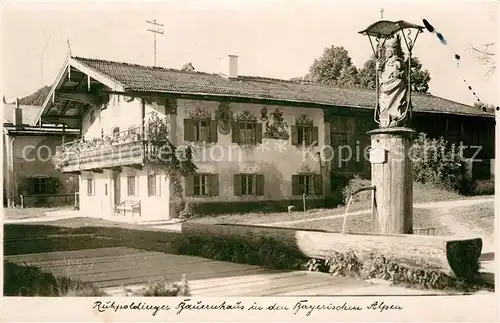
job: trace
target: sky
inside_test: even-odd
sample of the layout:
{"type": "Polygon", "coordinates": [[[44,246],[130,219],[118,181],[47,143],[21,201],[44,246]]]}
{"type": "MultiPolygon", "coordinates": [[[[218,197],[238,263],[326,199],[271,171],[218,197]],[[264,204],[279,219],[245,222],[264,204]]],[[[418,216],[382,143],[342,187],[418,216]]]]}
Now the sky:
{"type": "Polygon", "coordinates": [[[333,45],[346,47],[355,65],[359,67],[373,54],[368,39],[357,33],[381,18],[380,8],[384,8],[383,18],[389,20],[403,20],[422,25],[422,18],[427,19],[447,40],[449,46],[442,45],[434,34],[425,32],[418,36],[413,53],[431,74],[430,92],[434,95],[471,105],[476,99],[463,81],[465,77],[482,102],[499,105],[499,69],[493,74],[487,75],[488,68],[480,63],[470,47],[496,42],[489,50],[497,54],[499,37],[499,1],[423,1],[253,0],[167,0],[155,2],[137,1],[109,1],[35,2],[6,0],[2,5],[2,58],[2,93],[9,99],[30,94],[42,86],[53,83],[68,53],[68,39],[73,56],[99,58],[153,66],[153,35],[146,30],[151,27],[145,21],[154,19],[163,24],[164,34],[157,37],[157,66],[177,68],[190,61],[197,71],[227,73],[227,54],[238,54],[238,74],[287,79],[306,74],[314,59],[320,57],[326,47],[333,45]],[[454,57],[455,52],[461,56],[460,67],[454,57]]]}

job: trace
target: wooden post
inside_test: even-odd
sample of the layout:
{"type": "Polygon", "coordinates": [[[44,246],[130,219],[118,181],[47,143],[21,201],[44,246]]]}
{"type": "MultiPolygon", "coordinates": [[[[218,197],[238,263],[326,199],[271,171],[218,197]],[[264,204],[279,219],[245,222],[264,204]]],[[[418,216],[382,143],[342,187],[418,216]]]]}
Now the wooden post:
{"type": "Polygon", "coordinates": [[[383,128],[368,132],[371,137],[371,145],[370,160],[372,164],[372,184],[376,187],[374,204],[376,209],[376,214],[374,214],[374,221],[378,221],[381,233],[408,234],[412,234],[413,199],[412,161],[410,155],[413,136],[416,132],[407,128],[383,128]]]}
{"type": "Polygon", "coordinates": [[[21,208],[24,208],[24,199],[23,195],[20,195],[20,198],[21,208]]]}
{"type": "Polygon", "coordinates": [[[301,194],[303,195],[303,210],[305,214],[306,211],[306,195],[305,193],[301,194]]]}

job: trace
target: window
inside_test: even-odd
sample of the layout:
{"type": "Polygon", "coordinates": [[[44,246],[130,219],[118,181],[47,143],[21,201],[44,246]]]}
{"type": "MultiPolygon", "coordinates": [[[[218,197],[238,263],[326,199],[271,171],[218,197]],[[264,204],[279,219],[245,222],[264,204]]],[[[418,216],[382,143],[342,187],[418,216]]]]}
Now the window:
{"type": "Polygon", "coordinates": [[[194,175],[194,181],[193,194],[196,196],[205,196],[209,195],[209,175],[207,174],[196,174],[198,175],[194,175]]]}
{"type": "Polygon", "coordinates": [[[150,175],[148,175],[148,196],[156,196],[157,194],[157,190],[156,175],[152,174],[150,175]]]}
{"type": "Polygon", "coordinates": [[[322,195],[322,184],[321,175],[309,174],[300,174],[298,175],[292,175],[292,195],[301,195],[305,193],[307,195],[322,195]]]}
{"type": "Polygon", "coordinates": [[[209,120],[203,119],[201,120],[192,120],[192,135],[193,141],[202,142],[208,142],[209,136],[209,120]]]}
{"type": "Polygon", "coordinates": [[[218,194],[218,174],[209,174],[197,173],[199,174],[190,175],[185,177],[185,192],[186,196],[196,196],[200,197],[217,196],[218,194]]]}
{"type": "Polygon", "coordinates": [[[308,146],[313,145],[318,146],[318,127],[310,125],[297,124],[291,126],[291,135],[292,145],[297,146],[301,146],[303,145],[308,146]]]}
{"type": "Polygon", "coordinates": [[[234,174],[234,194],[237,196],[264,195],[264,175],[260,174],[234,174]]]}
{"type": "Polygon", "coordinates": [[[34,194],[45,194],[49,193],[49,178],[47,177],[35,177],[37,178],[33,178],[33,190],[34,194]]]}
{"type": "Polygon", "coordinates": [[[218,137],[217,122],[216,120],[212,120],[208,118],[196,118],[192,119],[184,119],[184,141],[201,142],[217,142],[218,137]]]}
{"type": "Polygon", "coordinates": [[[255,175],[251,175],[245,174],[241,176],[241,195],[254,195],[255,189],[255,175]]]}
{"type": "Polygon", "coordinates": [[[130,196],[135,196],[137,195],[136,188],[136,176],[128,176],[127,179],[127,195],[130,196]]]}
{"type": "Polygon", "coordinates": [[[43,175],[36,175],[27,179],[26,188],[27,194],[35,194],[33,195],[42,194],[55,194],[59,192],[59,185],[60,183],[58,178],[54,178],[43,175]]]}
{"type": "Polygon", "coordinates": [[[113,132],[113,137],[118,137],[119,135],[120,129],[119,127],[115,127],[114,129],[113,127],[112,134],[113,132]]]}
{"type": "Polygon", "coordinates": [[[244,144],[256,144],[256,123],[240,123],[238,124],[239,132],[239,143],[244,144]]]}
{"type": "Polygon", "coordinates": [[[93,196],[95,194],[94,189],[94,179],[90,178],[91,179],[87,179],[87,195],[89,196],[93,196]]]}
{"type": "Polygon", "coordinates": [[[298,142],[299,145],[308,145],[312,144],[312,127],[310,126],[297,126],[298,142]]]}

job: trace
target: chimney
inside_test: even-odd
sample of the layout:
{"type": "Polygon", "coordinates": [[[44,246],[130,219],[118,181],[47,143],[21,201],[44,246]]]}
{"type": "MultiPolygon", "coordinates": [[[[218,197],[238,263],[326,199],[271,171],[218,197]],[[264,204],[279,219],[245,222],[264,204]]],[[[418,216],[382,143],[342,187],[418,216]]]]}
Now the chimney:
{"type": "Polygon", "coordinates": [[[16,98],[16,105],[13,111],[13,121],[12,121],[14,126],[21,126],[22,124],[22,110],[19,106],[19,100],[20,99],[16,98]]]}
{"type": "Polygon", "coordinates": [[[231,78],[237,78],[238,76],[238,66],[237,62],[238,56],[234,55],[228,55],[229,57],[229,72],[228,77],[231,78]]]}

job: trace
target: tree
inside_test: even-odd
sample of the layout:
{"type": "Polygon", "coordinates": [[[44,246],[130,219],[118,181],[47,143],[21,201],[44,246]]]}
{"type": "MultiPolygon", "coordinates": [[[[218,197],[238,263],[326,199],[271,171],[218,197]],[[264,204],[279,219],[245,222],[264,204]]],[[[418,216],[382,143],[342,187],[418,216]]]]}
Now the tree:
{"type": "Polygon", "coordinates": [[[495,111],[495,106],[493,104],[489,104],[477,101],[473,104],[474,107],[482,110],[486,112],[486,111],[490,111],[491,112],[495,111]]]}
{"type": "Polygon", "coordinates": [[[490,47],[494,46],[495,42],[492,43],[484,44],[479,47],[477,47],[470,45],[470,50],[474,51],[474,52],[477,56],[478,61],[483,65],[485,65],[488,69],[487,73],[485,74],[488,76],[494,73],[496,68],[496,53],[490,51],[490,47]]]}
{"type": "Polygon", "coordinates": [[[376,85],[376,60],[374,56],[372,54],[372,57],[365,62],[362,67],[359,71],[360,86],[363,88],[370,89],[375,89],[376,85]]]}
{"type": "Polygon", "coordinates": [[[352,83],[357,81],[357,69],[355,73],[354,71],[356,68],[353,64],[348,52],[344,47],[331,45],[333,46],[325,48],[323,55],[319,59],[315,59],[310,68],[310,75],[313,82],[335,85],[344,85],[340,82],[352,83]]]}
{"type": "MultiPolygon", "coordinates": [[[[413,92],[422,93],[427,93],[429,89],[429,83],[431,79],[430,74],[427,70],[422,70],[422,65],[417,57],[412,57],[411,62],[411,87],[413,92]]],[[[375,89],[376,83],[376,73],[375,69],[376,61],[375,57],[372,55],[369,60],[366,61],[363,66],[359,71],[360,86],[364,88],[371,89],[375,89]]]]}
{"type": "Polygon", "coordinates": [[[360,79],[358,69],[353,65],[349,66],[349,67],[342,70],[340,75],[337,81],[337,85],[348,87],[355,87],[359,86],[360,82],[360,79]]]}

